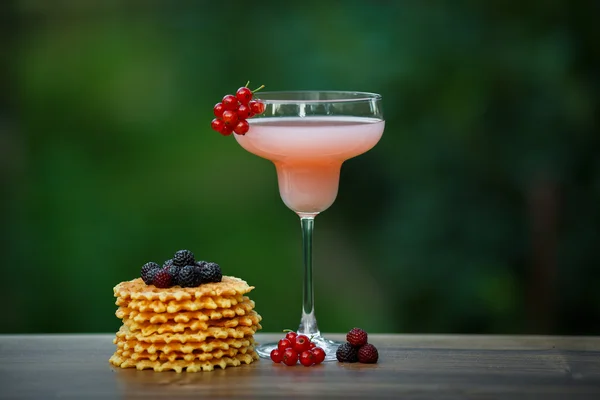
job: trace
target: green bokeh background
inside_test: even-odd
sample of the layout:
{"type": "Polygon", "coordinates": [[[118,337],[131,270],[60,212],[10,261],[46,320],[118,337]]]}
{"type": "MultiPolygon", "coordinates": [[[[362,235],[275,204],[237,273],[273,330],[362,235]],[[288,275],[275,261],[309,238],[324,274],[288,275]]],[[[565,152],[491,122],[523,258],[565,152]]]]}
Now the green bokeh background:
{"type": "Polygon", "coordinates": [[[111,332],[118,328],[112,289],[118,282],[136,277],[144,261],[162,262],[178,249],[190,248],[199,258],[219,262],[226,274],[242,277],[257,288],[252,294],[267,332],[297,327],[300,315],[302,264],[298,218],[280,202],[274,166],[242,150],[232,137],[224,138],[209,129],[214,103],[249,80],[273,90],[324,89],[375,91],[383,95],[387,124],[383,139],[372,151],[344,164],[337,203],[316,219],[315,244],[316,311],[321,331],[340,332],[359,325],[371,332],[422,332],[600,334],[600,151],[599,2],[585,1],[325,1],[277,2],[21,0],[3,2],[0,131],[0,199],[2,274],[0,281],[3,308],[0,332],[111,332]]]}

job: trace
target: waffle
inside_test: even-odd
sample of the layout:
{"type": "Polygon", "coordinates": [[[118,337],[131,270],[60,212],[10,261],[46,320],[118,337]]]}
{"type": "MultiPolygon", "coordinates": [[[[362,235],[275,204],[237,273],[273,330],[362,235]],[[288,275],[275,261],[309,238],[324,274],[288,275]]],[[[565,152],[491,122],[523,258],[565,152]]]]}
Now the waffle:
{"type": "Polygon", "coordinates": [[[173,370],[178,373],[185,371],[190,372],[211,371],[218,367],[224,369],[228,367],[237,366],[243,364],[249,364],[258,359],[258,354],[253,350],[244,354],[238,354],[232,357],[224,357],[203,361],[190,361],[182,360],[168,361],[134,360],[130,358],[124,357],[116,353],[109,359],[110,363],[118,367],[125,368],[135,368],[139,370],[148,369],[152,369],[157,372],[173,370]]]}
{"type": "Polygon", "coordinates": [[[235,338],[241,338],[252,335],[258,330],[263,327],[259,325],[232,328],[210,327],[206,330],[197,332],[186,330],[181,333],[172,333],[156,334],[149,336],[145,336],[140,332],[133,332],[124,324],[116,334],[117,337],[128,341],[134,339],[141,342],[152,343],[167,343],[176,342],[180,343],[195,342],[202,342],[209,338],[225,339],[230,337],[235,338]]]}
{"type": "Polygon", "coordinates": [[[228,349],[218,349],[211,352],[201,352],[182,353],[174,352],[166,353],[158,352],[154,353],[144,352],[136,352],[129,350],[117,349],[115,354],[124,358],[128,358],[132,360],[169,361],[171,362],[179,360],[190,361],[204,361],[226,357],[233,357],[239,354],[244,354],[255,349],[252,345],[238,348],[232,347],[228,349]]]}
{"type": "Polygon", "coordinates": [[[136,340],[131,340],[127,341],[116,338],[112,341],[116,345],[118,350],[132,351],[138,353],[147,353],[152,354],[159,353],[168,354],[172,353],[185,354],[196,352],[212,352],[218,350],[227,350],[231,348],[242,348],[257,344],[251,336],[246,338],[236,338],[218,339],[210,338],[202,342],[179,343],[175,342],[169,343],[154,343],[140,342],[136,340]]]}
{"type": "Polygon", "coordinates": [[[133,280],[122,282],[113,289],[115,297],[125,300],[146,300],[150,301],[157,300],[164,303],[172,301],[181,302],[185,300],[199,299],[205,297],[226,297],[246,294],[255,288],[250,286],[244,281],[238,278],[229,276],[223,276],[221,282],[203,284],[196,287],[189,288],[175,287],[167,289],[156,288],[154,285],[146,285],[140,277],[133,280]]]}
{"type": "Polygon", "coordinates": [[[235,295],[237,296],[213,297],[203,297],[180,301],[172,300],[165,303],[158,300],[147,300],[143,299],[135,300],[131,300],[119,297],[115,303],[119,306],[123,306],[140,312],[169,313],[177,313],[181,311],[185,311],[212,310],[220,308],[231,308],[244,301],[244,295],[235,295]]]}
{"type": "Polygon", "coordinates": [[[129,319],[139,323],[144,323],[159,324],[171,321],[178,323],[188,323],[197,320],[202,321],[217,320],[227,318],[231,318],[248,314],[255,307],[255,303],[244,295],[243,301],[230,308],[204,309],[199,311],[186,311],[175,313],[166,313],[142,312],[126,307],[120,307],[116,312],[116,316],[121,319],[129,319]]]}
{"type": "Polygon", "coordinates": [[[260,327],[262,317],[254,310],[255,304],[246,294],[255,289],[239,278],[224,276],[221,282],[203,284],[193,288],[182,288],[178,286],[162,289],[144,283],[140,278],[118,284],[113,290],[118,308],[115,314],[123,323],[112,342],[116,345],[116,351],[109,360],[113,365],[123,368],[152,369],[156,371],[197,372],[248,364],[259,358],[254,350],[255,342],[253,336],[260,327]]]}
{"type": "Polygon", "coordinates": [[[208,331],[212,328],[229,328],[257,326],[262,319],[260,315],[252,310],[249,314],[242,316],[226,319],[221,319],[207,322],[205,321],[195,320],[185,323],[164,323],[160,324],[144,323],[139,323],[130,319],[124,319],[123,324],[128,327],[130,332],[140,332],[145,336],[149,336],[154,334],[173,333],[208,331]]]}

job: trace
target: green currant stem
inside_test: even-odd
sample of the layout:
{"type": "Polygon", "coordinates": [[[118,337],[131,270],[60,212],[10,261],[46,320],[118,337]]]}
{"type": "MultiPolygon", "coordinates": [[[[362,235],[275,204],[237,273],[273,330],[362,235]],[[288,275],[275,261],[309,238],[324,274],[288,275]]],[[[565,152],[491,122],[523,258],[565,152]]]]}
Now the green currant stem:
{"type": "Polygon", "coordinates": [[[247,84],[246,82],[245,87],[248,87],[250,83],[250,81],[247,81],[247,84]]]}
{"type": "Polygon", "coordinates": [[[251,92],[254,93],[264,88],[265,86],[266,85],[262,85],[256,89],[251,92]]]}

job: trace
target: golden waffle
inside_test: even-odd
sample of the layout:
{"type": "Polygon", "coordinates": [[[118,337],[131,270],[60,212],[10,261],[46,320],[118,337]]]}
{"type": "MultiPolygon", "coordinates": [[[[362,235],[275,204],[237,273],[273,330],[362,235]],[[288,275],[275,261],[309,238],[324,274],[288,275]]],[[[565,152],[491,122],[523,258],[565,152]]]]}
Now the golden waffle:
{"type": "Polygon", "coordinates": [[[217,320],[225,318],[231,318],[248,314],[255,306],[255,302],[244,296],[242,302],[237,304],[230,308],[205,309],[198,311],[189,311],[174,313],[166,313],[142,312],[126,307],[120,307],[116,312],[116,316],[121,319],[129,319],[139,323],[146,323],[157,324],[166,323],[173,320],[176,323],[188,323],[192,321],[202,321],[217,320]]]}
{"type": "Polygon", "coordinates": [[[250,313],[243,316],[226,319],[222,319],[208,322],[196,320],[185,323],[165,323],[161,324],[139,323],[129,319],[124,319],[123,324],[127,326],[131,332],[140,332],[145,336],[156,334],[189,332],[208,331],[211,327],[229,328],[257,326],[262,319],[260,315],[254,311],[250,313]]]}
{"type": "Polygon", "coordinates": [[[129,300],[119,297],[116,302],[117,305],[141,312],[170,313],[177,313],[180,311],[194,311],[210,309],[231,308],[244,301],[244,296],[240,295],[235,296],[217,297],[203,297],[180,301],[172,300],[165,303],[159,300],[129,300]]]}
{"type": "Polygon", "coordinates": [[[164,303],[172,300],[179,302],[206,297],[224,297],[242,295],[247,293],[255,288],[248,285],[246,281],[235,277],[227,276],[223,276],[221,282],[213,283],[206,283],[195,287],[183,288],[178,286],[166,289],[157,288],[153,285],[146,285],[141,278],[123,282],[114,287],[114,296],[124,300],[146,300],[150,301],[157,300],[164,303]]]}
{"type": "Polygon", "coordinates": [[[172,333],[156,334],[149,336],[145,336],[140,332],[132,332],[126,325],[122,325],[116,334],[117,338],[127,341],[134,339],[140,342],[153,343],[166,343],[177,342],[181,343],[194,342],[202,342],[211,337],[219,339],[224,339],[229,337],[238,338],[242,338],[246,336],[251,336],[258,330],[262,328],[259,324],[252,326],[242,326],[235,328],[210,327],[204,331],[195,331],[186,330],[182,333],[172,333]]]}
{"type": "Polygon", "coordinates": [[[178,373],[185,371],[190,372],[211,371],[218,367],[224,369],[231,366],[238,366],[244,363],[249,364],[258,359],[258,354],[253,350],[245,354],[238,354],[232,357],[222,357],[218,359],[214,359],[203,361],[187,361],[183,360],[169,361],[134,360],[120,355],[116,353],[109,359],[110,363],[118,367],[125,368],[131,368],[135,367],[139,370],[148,369],[152,369],[157,372],[172,370],[178,373]]]}
{"type": "Polygon", "coordinates": [[[203,342],[177,343],[178,342],[166,343],[154,343],[140,342],[136,340],[123,340],[116,338],[112,341],[116,345],[118,350],[129,351],[140,353],[156,354],[157,353],[168,354],[172,353],[185,354],[197,352],[213,352],[217,350],[227,350],[231,348],[239,349],[245,347],[252,346],[256,344],[252,337],[246,337],[244,338],[233,338],[221,339],[209,338],[203,342]]]}
{"type": "Polygon", "coordinates": [[[136,352],[128,350],[117,349],[116,354],[124,358],[128,358],[132,360],[169,361],[171,362],[179,360],[190,361],[204,361],[226,357],[233,357],[239,354],[245,354],[250,351],[254,351],[254,346],[245,346],[247,347],[236,348],[232,347],[226,350],[218,349],[211,352],[202,352],[182,353],[172,352],[167,354],[160,352],[155,353],[141,352],[136,352]]]}

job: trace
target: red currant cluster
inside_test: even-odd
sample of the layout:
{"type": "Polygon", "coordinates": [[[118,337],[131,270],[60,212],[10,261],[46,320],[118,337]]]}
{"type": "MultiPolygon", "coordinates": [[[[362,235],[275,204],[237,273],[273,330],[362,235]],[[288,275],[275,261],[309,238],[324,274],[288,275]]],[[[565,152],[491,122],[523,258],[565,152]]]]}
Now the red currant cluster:
{"type": "Polygon", "coordinates": [[[307,367],[320,364],[324,361],[326,355],[323,349],[317,346],[305,335],[298,335],[294,332],[288,332],[285,337],[278,342],[278,348],[271,351],[270,358],[276,363],[283,363],[288,366],[296,365],[299,360],[302,365],[307,367]]]}
{"type": "Polygon", "coordinates": [[[247,120],[257,114],[263,113],[265,109],[264,103],[256,100],[252,100],[253,94],[264,87],[263,85],[253,91],[248,88],[249,81],[245,86],[238,89],[235,96],[230,94],[224,96],[221,102],[217,103],[214,107],[214,114],[216,118],[211,121],[211,125],[212,129],[227,137],[233,132],[239,135],[245,135],[249,129],[249,124],[247,120]]]}

